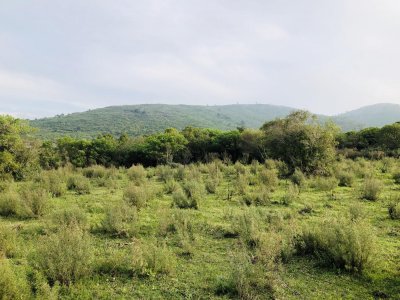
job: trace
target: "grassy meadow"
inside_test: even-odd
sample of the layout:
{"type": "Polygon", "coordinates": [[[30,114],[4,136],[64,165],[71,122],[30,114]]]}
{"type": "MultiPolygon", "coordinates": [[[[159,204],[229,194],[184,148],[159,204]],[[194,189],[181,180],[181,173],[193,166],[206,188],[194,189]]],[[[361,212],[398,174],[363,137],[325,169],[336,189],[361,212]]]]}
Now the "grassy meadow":
{"type": "Polygon", "coordinates": [[[216,160],[207,164],[160,166],[153,168],[134,166],[129,169],[106,168],[98,166],[81,169],[69,166],[55,170],[42,172],[29,181],[15,182],[1,182],[0,209],[0,299],[400,299],[400,163],[397,159],[379,160],[339,160],[333,167],[333,175],[329,177],[307,177],[298,170],[289,178],[283,179],[284,167],[280,162],[270,160],[262,164],[255,162],[247,165],[216,160]]]}

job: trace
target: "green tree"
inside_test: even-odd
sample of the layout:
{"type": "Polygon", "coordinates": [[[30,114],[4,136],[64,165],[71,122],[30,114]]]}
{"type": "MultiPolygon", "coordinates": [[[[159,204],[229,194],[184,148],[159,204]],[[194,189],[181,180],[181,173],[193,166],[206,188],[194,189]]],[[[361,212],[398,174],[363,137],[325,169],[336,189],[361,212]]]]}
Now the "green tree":
{"type": "Polygon", "coordinates": [[[8,116],[0,116],[0,175],[4,177],[10,176],[17,180],[21,180],[38,164],[34,152],[35,148],[33,144],[29,143],[27,139],[23,139],[22,136],[30,132],[32,129],[21,120],[8,116]]]}
{"type": "Polygon", "coordinates": [[[329,170],[329,165],[334,159],[336,142],[337,128],[330,124],[323,126],[319,124],[314,116],[307,112],[303,111],[295,111],[285,118],[265,123],[261,128],[264,133],[264,143],[267,154],[274,159],[279,159],[285,162],[289,167],[292,172],[297,168],[307,174],[316,173],[327,173],[329,170]]]}

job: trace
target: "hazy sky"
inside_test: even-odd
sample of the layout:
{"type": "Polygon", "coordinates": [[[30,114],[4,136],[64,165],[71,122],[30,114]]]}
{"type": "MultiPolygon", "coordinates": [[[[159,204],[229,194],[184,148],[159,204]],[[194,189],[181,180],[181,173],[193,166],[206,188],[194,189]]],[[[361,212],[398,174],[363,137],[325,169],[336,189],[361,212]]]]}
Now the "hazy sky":
{"type": "Polygon", "coordinates": [[[146,103],[203,104],[262,103],[276,104],[308,109],[317,113],[334,114],[366,105],[381,102],[400,103],[400,0],[261,0],[257,1],[247,0],[147,0],[143,1],[127,0],[0,0],[0,113],[10,113],[25,117],[38,117],[113,105],[146,103]]]}

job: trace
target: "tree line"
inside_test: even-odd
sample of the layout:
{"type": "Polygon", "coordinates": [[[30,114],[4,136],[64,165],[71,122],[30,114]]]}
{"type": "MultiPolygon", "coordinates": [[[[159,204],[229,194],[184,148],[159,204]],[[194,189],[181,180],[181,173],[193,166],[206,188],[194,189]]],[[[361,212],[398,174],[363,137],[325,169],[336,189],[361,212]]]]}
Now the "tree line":
{"type": "Polygon", "coordinates": [[[63,137],[53,141],[41,141],[29,138],[29,133],[33,130],[22,121],[9,116],[0,116],[0,175],[18,180],[22,179],[35,169],[54,169],[69,164],[79,168],[97,164],[106,166],[129,167],[136,163],[146,166],[154,166],[160,164],[184,164],[201,161],[209,161],[215,159],[249,162],[253,160],[264,161],[268,159],[280,160],[285,163],[288,175],[298,169],[307,174],[328,174],[331,163],[336,159],[337,153],[370,156],[376,153],[398,157],[400,153],[400,122],[380,128],[370,128],[355,132],[342,133],[334,124],[320,124],[314,116],[304,111],[296,111],[286,117],[267,122],[259,129],[240,128],[229,131],[188,127],[182,130],[171,128],[161,133],[138,137],[122,135],[118,138],[108,134],[101,135],[91,140],[63,137]]]}

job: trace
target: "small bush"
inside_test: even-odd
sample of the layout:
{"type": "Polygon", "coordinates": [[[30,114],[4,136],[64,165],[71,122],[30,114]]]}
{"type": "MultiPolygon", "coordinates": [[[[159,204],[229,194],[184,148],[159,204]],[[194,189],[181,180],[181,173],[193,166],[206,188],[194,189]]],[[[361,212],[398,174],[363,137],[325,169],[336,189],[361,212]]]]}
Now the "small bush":
{"type": "Polygon", "coordinates": [[[53,171],[53,172],[48,173],[47,178],[48,186],[48,190],[52,197],[60,197],[64,195],[66,191],[65,183],[63,177],[58,173],[53,171]]]}
{"type": "Polygon", "coordinates": [[[75,191],[78,195],[90,194],[90,190],[91,188],[89,179],[81,175],[73,175],[68,178],[67,183],[67,189],[71,191],[75,191]]]}
{"type": "Polygon", "coordinates": [[[94,165],[94,166],[89,167],[82,170],[83,175],[88,178],[98,179],[99,178],[104,178],[108,177],[108,173],[106,168],[102,166],[98,165],[94,165]]]}
{"type": "Polygon", "coordinates": [[[251,193],[246,193],[243,197],[242,199],[244,203],[245,204],[249,206],[251,205],[260,206],[264,206],[270,204],[271,200],[271,194],[269,189],[261,187],[260,189],[255,191],[251,193]]]}
{"type": "Polygon", "coordinates": [[[395,183],[396,184],[400,184],[400,171],[397,172],[392,175],[392,176],[395,183]]]}
{"type": "Polygon", "coordinates": [[[205,186],[208,193],[213,194],[215,194],[219,185],[219,181],[218,179],[214,179],[210,178],[212,179],[207,179],[205,182],[205,186]]]}
{"type": "Polygon", "coordinates": [[[285,194],[283,196],[281,202],[282,200],[282,204],[288,206],[299,199],[299,190],[298,185],[294,184],[290,184],[292,185],[289,185],[287,190],[285,194]]]}
{"type": "Polygon", "coordinates": [[[181,189],[178,189],[180,190],[174,192],[172,195],[173,203],[172,205],[179,208],[184,209],[198,209],[198,204],[196,198],[188,197],[186,193],[181,189]]]}
{"type": "Polygon", "coordinates": [[[313,182],[311,184],[312,187],[320,191],[333,191],[338,185],[338,180],[334,177],[316,177],[318,178],[314,178],[313,182]]]}
{"type": "Polygon", "coordinates": [[[355,221],[362,220],[366,217],[366,212],[364,208],[360,203],[357,202],[349,206],[349,217],[351,221],[355,221]]]}
{"type": "Polygon", "coordinates": [[[134,184],[139,185],[140,185],[146,182],[147,177],[147,173],[145,169],[142,165],[134,165],[126,171],[128,172],[127,173],[128,177],[134,184]]]}
{"type": "Polygon", "coordinates": [[[170,166],[162,165],[158,165],[156,169],[156,173],[161,181],[166,182],[169,180],[170,180],[174,179],[175,173],[174,168],[173,170],[170,166]]]}
{"type": "Polygon", "coordinates": [[[0,260],[0,268],[1,272],[0,281],[0,299],[8,300],[9,299],[30,299],[31,297],[29,286],[26,279],[26,275],[21,272],[16,272],[11,263],[7,260],[0,260]]]}
{"type": "Polygon", "coordinates": [[[355,178],[354,177],[353,173],[349,171],[341,171],[337,174],[337,178],[339,181],[338,185],[342,187],[351,187],[353,184],[355,178]]]}
{"type": "Polygon", "coordinates": [[[190,181],[185,181],[182,186],[185,192],[189,198],[195,200],[193,201],[199,202],[204,195],[204,186],[202,182],[197,181],[193,180],[188,180],[190,181]]]}
{"type": "Polygon", "coordinates": [[[147,203],[153,196],[153,194],[150,186],[136,186],[135,184],[131,184],[125,190],[123,195],[123,199],[129,204],[136,207],[139,210],[147,205],[147,203]]]}
{"type": "Polygon", "coordinates": [[[0,228],[0,260],[2,256],[3,257],[10,258],[15,256],[17,249],[17,245],[16,232],[7,226],[1,225],[0,228]]]}
{"type": "Polygon", "coordinates": [[[52,222],[52,224],[57,225],[57,227],[73,226],[76,226],[83,229],[87,229],[89,227],[88,220],[87,216],[83,210],[78,207],[74,206],[76,207],[72,207],[57,211],[52,214],[50,218],[52,222]]]}
{"type": "Polygon", "coordinates": [[[247,192],[249,185],[249,180],[248,176],[241,174],[239,174],[239,175],[234,183],[236,192],[239,195],[245,195],[247,192]]]}
{"type": "Polygon", "coordinates": [[[294,184],[301,188],[301,187],[305,186],[306,181],[306,177],[302,171],[298,169],[296,169],[293,174],[292,174],[290,178],[293,184],[294,184]]]}
{"type": "Polygon", "coordinates": [[[51,285],[58,281],[64,285],[69,285],[76,280],[90,274],[91,267],[92,251],[90,240],[88,235],[81,229],[75,226],[64,226],[59,228],[59,231],[43,237],[39,241],[37,249],[32,258],[34,268],[43,273],[51,285]]]}
{"type": "Polygon", "coordinates": [[[366,178],[361,188],[361,198],[367,200],[374,201],[378,200],[380,194],[382,190],[382,184],[379,180],[372,178],[366,178]]]}
{"type": "Polygon", "coordinates": [[[106,209],[106,215],[101,224],[101,227],[104,232],[117,236],[122,237],[128,237],[132,236],[136,232],[137,222],[137,212],[136,208],[128,205],[124,202],[117,204],[112,206],[106,209]]]}
{"type": "Polygon", "coordinates": [[[343,219],[335,220],[328,220],[321,224],[310,229],[305,229],[301,235],[297,238],[296,245],[297,253],[302,255],[309,254],[314,255],[323,264],[327,266],[332,266],[352,272],[361,273],[373,263],[374,259],[374,253],[375,237],[370,226],[361,220],[357,221],[348,221],[343,219]]]}
{"type": "Polygon", "coordinates": [[[21,197],[20,195],[21,203],[21,215],[28,217],[39,218],[37,217],[43,216],[46,211],[49,204],[49,196],[48,192],[44,189],[39,188],[32,186],[26,186],[21,192],[21,197]]]}
{"type": "Polygon", "coordinates": [[[261,183],[271,190],[273,190],[278,186],[279,182],[278,176],[275,170],[271,170],[265,169],[261,171],[260,171],[258,176],[261,183]]]}
{"type": "Polygon", "coordinates": [[[389,217],[394,220],[399,220],[400,218],[400,201],[394,201],[396,202],[392,202],[388,205],[388,209],[389,217]]]}
{"type": "Polygon", "coordinates": [[[155,241],[146,242],[139,240],[134,240],[132,251],[132,268],[134,272],[140,276],[154,276],[160,274],[168,275],[175,271],[176,263],[176,259],[173,253],[167,248],[166,244],[158,245],[155,241]]]}
{"type": "Polygon", "coordinates": [[[166,194],[171,194],[179,189],[180,187],[179,183],[177,182],[173,179],[172,179],[170,180],[169,180],[165,183],[164,188],[166,194]]]}
{"type": "Polygon", "coordinates": [[[6,217],[13,216],[17,216],[20,210],[21,201],[20,198],[19,194],[13,190],[9,190],[0,194],[0,215],[6,217]]]}

